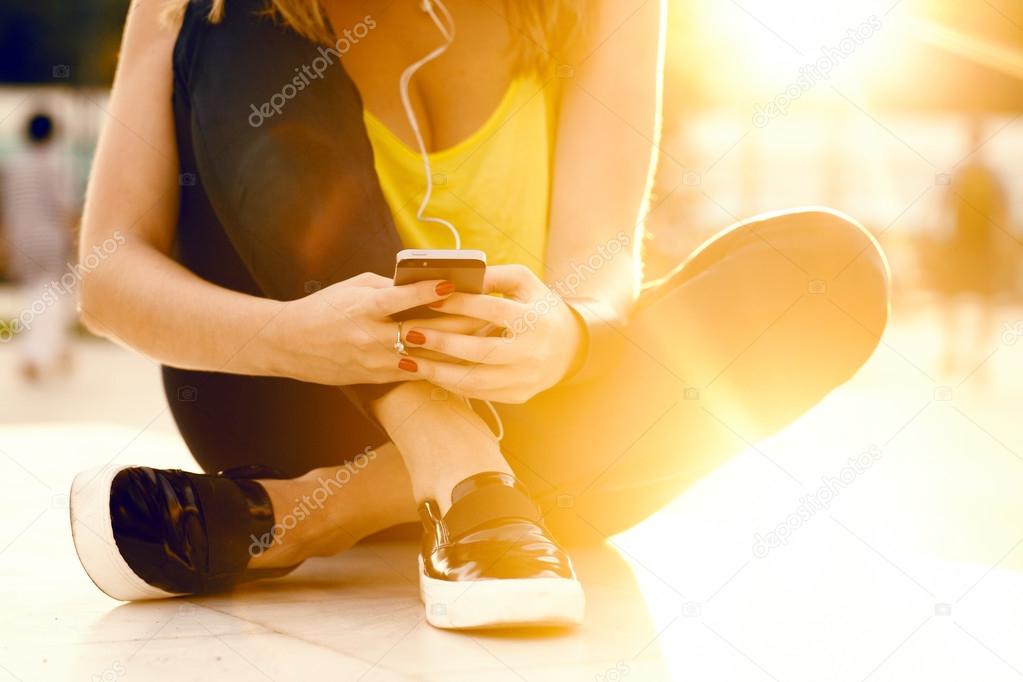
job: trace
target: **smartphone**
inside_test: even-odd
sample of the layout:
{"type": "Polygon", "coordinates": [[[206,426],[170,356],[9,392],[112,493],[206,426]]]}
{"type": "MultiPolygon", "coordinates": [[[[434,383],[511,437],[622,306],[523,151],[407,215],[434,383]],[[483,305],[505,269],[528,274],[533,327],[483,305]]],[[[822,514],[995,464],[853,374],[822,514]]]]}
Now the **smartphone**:
{"type": "MultiPolygon", "coordinates": [[[[454,283],[458,292],[482,294],[486,265],[486,254],[481,250],[404,249],[397,254],[394,278],[394,285],[402,285],[427,280],[446,280],[454,283]]],[[[394,319],[399,320],[438,316],[439,312],[425,306],[422,306],[392,315],[394,319]]]]}

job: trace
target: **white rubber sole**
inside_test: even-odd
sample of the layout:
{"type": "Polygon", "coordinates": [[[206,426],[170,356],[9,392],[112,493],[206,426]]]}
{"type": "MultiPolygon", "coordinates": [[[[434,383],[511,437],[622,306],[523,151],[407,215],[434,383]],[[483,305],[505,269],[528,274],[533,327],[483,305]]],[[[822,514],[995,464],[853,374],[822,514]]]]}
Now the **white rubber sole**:
{"type": "Polygon", "coordinates": [[[113,466],[80,472],[73,480],[69,500],[71,529],[77,555],[88,576],[99,589],[112,598],[125,601],[167,598],[181,596],[150,585],[133,572],[120,553],[114,538],[110,513],[110,495],[112,482],[116,474],[129,466],[113,466]]]}
{"type": "Polygon", "coordinates": [[[554,626],[576,625],[582,622],[585,609],[585,596],[579,580],[565,578],[495,579],[472,581],[450,581],[431,578],[425,574],[420,556],[420,596],[425,608],[427,621],[436,628],[449,629],[554,626]]]}

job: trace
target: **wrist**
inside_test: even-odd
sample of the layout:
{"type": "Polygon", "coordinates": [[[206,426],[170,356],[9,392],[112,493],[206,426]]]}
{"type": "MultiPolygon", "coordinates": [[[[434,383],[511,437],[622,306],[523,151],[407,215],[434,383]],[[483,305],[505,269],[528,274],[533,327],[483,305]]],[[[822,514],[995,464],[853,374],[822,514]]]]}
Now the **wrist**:
{"type": "Polygon", "coordinates": [[[252,323],[256,330],[251,343],[255,375],[301,379],[303,365],[298,356],[296,339],[302,337],[301,325],[303,316],[295,310],[297,301],[278,301],[270,299],[259,299],[260,304],[252,316],[252,323]]]}
{"type": "Polygon", "coordinates": [[[571,304],[569,300],[564,300],[571,322],[567,327],[568,331],[568,345],[571,349],[566,366],[560,378],[559,383],[576,374],[585,361],[588,353],[589,339],[589,334],[585,320],[571,304]]]}
{"type": "Polygon", "coordinates": [[[565,300],[582,330],[580,345],[573,363],[561,382],[577,383],[592,379],[605,373],[617,360],[621,353],[623,345],[623,335],[616,327],[621,321],[618,313],[613,306],[595,299],[585,298],[570,298],[565,300]]]}

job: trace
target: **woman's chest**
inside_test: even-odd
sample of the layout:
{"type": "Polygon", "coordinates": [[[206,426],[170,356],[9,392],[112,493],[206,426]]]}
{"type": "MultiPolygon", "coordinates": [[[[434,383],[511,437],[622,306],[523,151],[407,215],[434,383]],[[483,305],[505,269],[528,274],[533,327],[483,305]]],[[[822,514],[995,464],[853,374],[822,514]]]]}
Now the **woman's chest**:
{"type": "MultiPolygon", "coordinates": [[[[447,0],[446,4],[455,23],[455,40],[444,54],[418,71],[409,86],[409,96],[428,149],[432,151],[453,146],[473,133],[498,106],[511,80],[512,52],[509,48],[509,30],[504,18],[486,4],[470,0],[447,0]]],[[[327,4],[327,12],[336,35],[344,37],[346,28],[362,23],[373,27],[350,48],[343,58],[344,67],[359,91],[365,108],[407,144],[415,144],[399,94],[399,79],[406,68],[445,42],[429,15],[413,0],[389,0],[354,3],[335,0],[327,4]]]]}

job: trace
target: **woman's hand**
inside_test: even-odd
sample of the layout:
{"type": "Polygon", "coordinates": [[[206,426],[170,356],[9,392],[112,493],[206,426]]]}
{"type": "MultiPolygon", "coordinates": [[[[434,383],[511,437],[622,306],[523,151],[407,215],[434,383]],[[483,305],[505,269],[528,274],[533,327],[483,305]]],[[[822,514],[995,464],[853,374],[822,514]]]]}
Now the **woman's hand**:
{"type": "Polygon", "coordinates": [[[416,369],[403,372],[406,378],[413,375],[457,394],[508,403],[521,403],[559,382],[570,369],[578,353],[583,333],[581,323],[560,296],[549,288],[526,267],[519,265],[488,266],[483,295],[455,293],[430,307],[450,315],[487,321],[494,328],[504,329],[502,336],[478,336],[445,328],[438,324],[443,318],[409,322],[404,325],[406,344],[411,348],[430,350],[464,362],[458,364],[421,356],[414,351],[416,369]],[[502,293],[504,298],[486,295],[490,293],[502,293]]]}
{"type": "MultiPolygon", "coordinates": [[[[263,334],[276,357],[269,360],[275,374],[309,382],[331,385],[374,384],[409,380],[415,378],[398,366],[401,359],[394,346],[398,336],[398,325],[389,315],[412,308],[441,301],[452,294],[454,287],[450,282],[435,280],[395,286],[391,279],[371,273],[364,273],[283,305],[281,311],[267,326],[263,334]]],[[[457,316],[445,316],[429,323],[448,333],[471,334],[482,326],[479,321],[457,316]]],[[[422,319],[405,322],[405,329],[426,324],[422,319]]]]}

